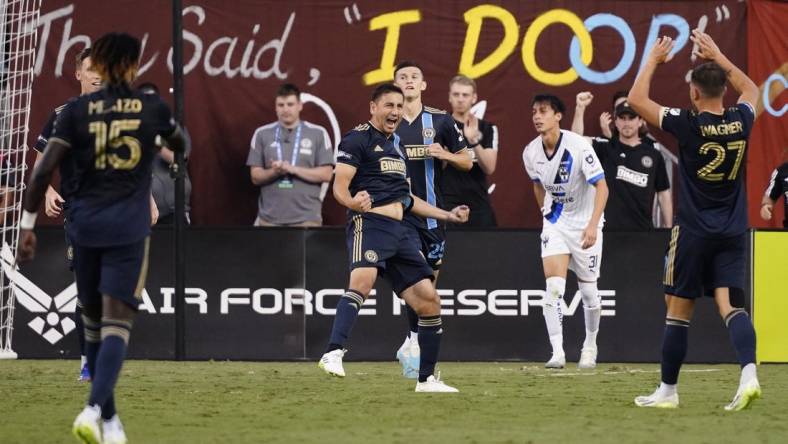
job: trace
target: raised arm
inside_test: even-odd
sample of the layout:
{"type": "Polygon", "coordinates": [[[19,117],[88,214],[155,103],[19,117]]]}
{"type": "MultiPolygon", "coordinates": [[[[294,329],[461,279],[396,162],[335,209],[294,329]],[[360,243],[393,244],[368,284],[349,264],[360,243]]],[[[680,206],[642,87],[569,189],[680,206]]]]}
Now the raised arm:
{"type": "Polygon", "coordinates": [[[698,48],[693,53],[702,58],[715,62],[721,66],[726,73],[729,81],[733,87],[740,95],[738,99],[739,103],[744,102],[749,103],[754,108],[758,101],[759,90],[757,85],[740,69],[736,66],[724,55],[711,37],[707,34],[696,28],[692,33],[691,39],[698,48]]]}
{"type": "Polygon", "coordinates": [[[587,91],[577,93],[576,100],[576,106],[571,127],[571,131],[582,136],[584,133],[584,116],[586,108],[593,100],[593,95],[587,91]]]}
{"type": "Polygon", "coordinates": [[[662,106],[654,101],[650,97],[650,84],[654,73],[658,65],[666,62],[671,59],[670,53],[674,45],[673,40],[669,37],[661,37],[656,42],[652,48],[645,64],[642,69],[638,74],[628,96],[627,100],[630,106],[642,117],[650,124],[655,126],[660,127],[660,113],[662,106]]]}

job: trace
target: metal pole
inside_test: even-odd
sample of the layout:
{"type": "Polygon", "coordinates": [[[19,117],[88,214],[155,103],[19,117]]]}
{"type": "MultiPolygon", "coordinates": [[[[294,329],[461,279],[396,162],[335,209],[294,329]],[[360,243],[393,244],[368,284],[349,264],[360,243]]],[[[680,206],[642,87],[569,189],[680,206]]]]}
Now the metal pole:
{"type": "MultiPolygon", "coordinates": [[[[184,249],[185,209],[185,161],[183,152],[175,152],[175,160],[172,166],[172,172],[175,182],[174,256],[175,260],[175,360],[183,360],[185,356],[185,253],[184,249]]],[[[183,126],[184,116],[183,75],[182,0],[173,0],[172,4],[173,24],[173,83],[174,105],[174,119],[183,126]]]]}

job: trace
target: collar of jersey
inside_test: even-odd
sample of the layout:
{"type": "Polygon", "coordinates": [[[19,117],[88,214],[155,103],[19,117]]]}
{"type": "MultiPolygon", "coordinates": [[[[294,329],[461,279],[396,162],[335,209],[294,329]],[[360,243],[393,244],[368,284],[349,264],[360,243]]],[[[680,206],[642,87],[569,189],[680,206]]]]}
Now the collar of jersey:
{"type": "Polygon", "coordinates": [[[541,142],[544,154],[548,161],[550,161],[554,158],[558,151],[560,147],[562,140],[563,135],[563,131],[559,131],[559,138],[556,144],[556,146],[552,155],[548,156],[546,153],[546,148],[544,144],[543,139],[541,142]]]}

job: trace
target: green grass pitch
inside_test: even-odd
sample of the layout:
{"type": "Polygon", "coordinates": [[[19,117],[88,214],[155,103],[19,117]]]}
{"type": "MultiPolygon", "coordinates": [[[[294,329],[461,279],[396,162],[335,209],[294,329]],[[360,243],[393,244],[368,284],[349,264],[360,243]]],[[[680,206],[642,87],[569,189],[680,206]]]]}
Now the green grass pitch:
{"type": "MultiPolygon", "coordinates": [[[[327,377],[314,363],[192,362],[132,361],[125,364],[117,390],[118,408],[131,443],[505,443],[788,443],[788,367],[779,365],[759,366],[759,378],[765,395],[748,410],[731,414],[721,409],[732,397],[738,382],[738,365],[686,365],[680,379],[681,408],[674,410],[639,409],[632,404],[634,396],[651,392],[659,381],[658,364],[602,364],[594,371],[577,371],[575,363],[560,371],[547,371],[534,363],[440,363],[444,381],[461,389],[459,394],[414,394],[414,383],[401,377],[398,363],[347,362],[345,379],[327,377]]],[[[0,361],[0,443],[75,443],[70,433],[71,423],[87,397],[88,385],[76,382],[76,361],[0,361]]]]}

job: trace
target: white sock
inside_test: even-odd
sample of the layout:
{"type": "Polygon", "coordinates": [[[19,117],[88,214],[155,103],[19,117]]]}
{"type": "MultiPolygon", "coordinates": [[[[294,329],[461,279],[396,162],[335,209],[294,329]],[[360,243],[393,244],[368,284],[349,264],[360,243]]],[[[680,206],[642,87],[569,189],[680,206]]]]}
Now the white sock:
{"type": "Polygon", "coordinates": [[[84,367],[86,365],[87,361],[87,359],[85,355],[81,355],[81,367],[84,367]]]}
{"type": "Polygon", "coordinates": [[[596,282],[591,283],[587,282],[578,282],[578,286],[581,293],[584,309],[584,314],[586,330],[586,336],[583,347],[586,348],[596,348],[596,339],[599,327],[601,316],[601,302],[599,296],[596,282]]]}
{"type": "Polygon", "coordinates": [[[665,396],[670,396],[677,393],[677,384],[667,384],[663,382],[662,381],[658,389],[658,392],[665,396]]]}
{"type": "Polygon", "coordinates": [[[754,363],[750,363],[741,369],[740,386],[754,379],[757,379],[756,366],[754,363]]]}
{"type": "Polygon", "coordinates": [[[410,338],[411,342],[418,343],[418,333],[416,332],[410,332],[410,338]]]}
{"type": "Polygon", "coordinates": [[[561,303],[565,288],[566,279],[559,277],[551,277],[546,279],[546,289],[543,301],[543,314],[545,321],[550,342],[554,354],[564,354],[563,348],[562,321],[561,303]]]}

